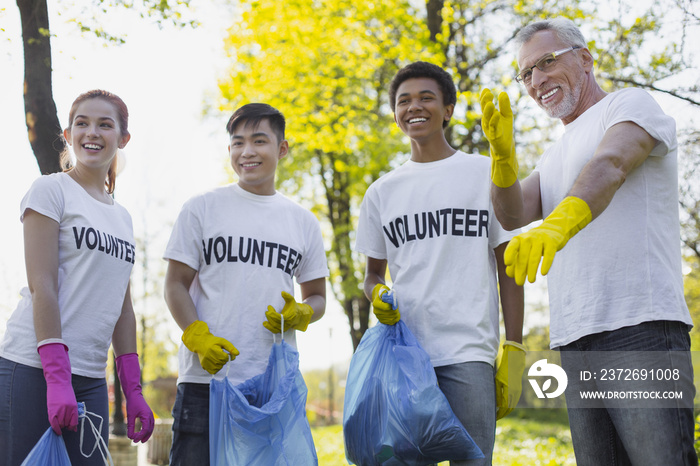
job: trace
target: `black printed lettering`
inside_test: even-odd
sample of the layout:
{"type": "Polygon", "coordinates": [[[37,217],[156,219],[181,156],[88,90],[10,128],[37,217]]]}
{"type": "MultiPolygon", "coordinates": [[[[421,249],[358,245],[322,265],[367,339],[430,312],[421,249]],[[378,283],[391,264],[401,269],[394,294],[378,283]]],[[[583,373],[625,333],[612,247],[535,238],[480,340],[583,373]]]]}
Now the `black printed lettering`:
{"type": "Polygon", "coordinates": [[[428,212],[429,233],[429,237],[432,238],[436,236],[439,237],[440,235],[440,226],[439,215],[436,210],[434,217],[432,212],[428,212]]]}
{"type": "Polygon", "coordinates": [[[442,230],[442,234],[443,234],[447,235],[448,231],[448,217],[452,209],[443,209],[439,211],[439,213],[442,217],[443,226],[442,230]]]}
{"type": "Polygon", "coordinates": [[[401,241],[401,243],[405,243],[406,242],[405,233],[405,227],[404,223],[403,218],[397,218],[395,219],[396,229],[397,233],[401,241]]]}
{"type": "Polygon", "coordinates": [[[110,240],[112,244],[112,254],[115,258],[119,258],[119,254],[118,249],[119,243],[117,238],[112,236],[110,240]]]}
{"type": "Polygon", "coordinates": [[[408,221],[408,216],[404,214],[403,220],[404,218],[404,223],[406,231],[406,240],[407,242],[415,240],[416,238],[415,234],[411,234],[410,229],[410,225],[408,221]]]}
{"type": "Polygon", "coordinates": [[[99,252],[131,263],[135,263],[135,246],[129,242],[97,229],[93,227],[77,227],[73,226],[73,231],[76,249],[80,250],[84,246],[91,251],[99,252]]]}
{"type": "Polygon", "coordinates": [[[482,233],[485,229],[485,236],[489,238],[488,226],[489,216],[489,212],[486,210],[480,210],[479,213],[479,236],[481,236],[484,234],[482,233]]]}
{"type": "Polygon", "coordinates": [[[294,276],[293,275],[297,267],[299,266],[302,259],[302,254],[297,253],[297,257],[295,261],[293,266],[292,266],[290,275],[294,276]]]}
{"type": "Polygon", "coordinates": [[[86,246],[91,250],[96,248],[97,244],[97,234],[95,230],[95,229],[91,228],[88,228],[86,232],[85,237],[86,246]]]}
{"type": "Polygon", "coordinates": [[[297,253],[295,249],[290,248],[288,257],[286,262],[284,271],[291,276],[293,272],[292,268],[292,264],[294,263],[297,253]]]}
{"type": "Polygon", "coordinates": [[[268,250],[268,260],[267,267],[272,267],[274,251],[278,246],[278,244],[276,243],[268,242],[267,241],[266,246],[268,250]]]}
{"type": "Polygon", "coordinates": [[[220,236],[216,238],[215,237],[213,251],[217,263],[221,263],[225,259],[226,251],[226,243],[223,237],[220,236]]]}
{"type": "Polygon", "coordinates": [[[233,246],[233,238],[232,236],[228,236],[228,243],[227,241],[228,247],[227,262],[237,262],[238,259],[234,253],[233,246]]]}
{"type": "Polygon", "coordinates": [[[280,244],[279,246],[277,259],[277,263],[276,265],[278,269],[285,270],[285,263],[287,259],[287,252],[289,248],[287,246],[280,244]]]}
{"type": "Polygon", "coordinates": [[[113,249],[112,246],[112,236],[105,233],[103,233],[105,246],[104,247],[104,252],[109,255],[111,255],[113,249]]]}
{"type": "Polygon", "coordinates": [[[126,248],[125,255],[125,261],[133,263],[133,247],[130,243],[125,243],[126,245],[125,250],[126,248]]]}
{"type": "Polygon", "coordinates": [[[264,257],[265,241],[258,242],[257,240],[253,240],[253,255],[252,259],[251,264],[255,264],[257,258],[259,265],[264,265],[264,257]]]}
{"type": "Polygon", "coordinates": [[[391,243],[397,248],[399,247],[396,230],[394,224],[390,222],[389,226],[391,231],[387,230],[386,226],[383,227],[385,234],[391,243]]]}
{"type": "Polygon", "coordinates": [[[415,221],[416,227],[416,237],[420,240],[424,239],[426,235],[427,229],[427,223],[426,221],[427,213],[422,211],[421,216],[421,220],[419,220],[419,214],[414,214],[415,221]]]}
{"type": "Polygon", "coordinates": [[[477,236],[477,231],[471,228],[471,226],[476,226],[477,222],[475,217],[479,214],[477,210],[467,209],[466,214],[467,212],[466,226],[465,231],[465,235],[472,237],[477,236]]]}
{"type": "Polygon", "coordinates": [[[104,252],[105,248],[102,242],[102,235],[98,230],[97,234],[98,244],[98,250],[102,252],[104,252]]]}
{"type": "Polygon", "coordinates": [[[203,251],[205,263],[210,266],[211,260],[211,255],[213,242],[213,238],[209,238],[207,243],[203,239],[202,241],[203,251]]]}
{"type": "Polygon", "coordinates": [[[246,252],[242,252],[244,251],[243,244],[245,239],[241,237],[239,240],[239,257],[242,262],[247,263],[251,255],[251,246],[252,242],[251,238],[247,238],[247,247],[245,251],[246,252]]]}
{"type": "Polygon", "coordinates": [[[489,211],[481,209],[446,208],[437,210],[399,215],[382,226],[385,237],[395,248],[412,241],[437,238],[443,235],[449,235],[459,237],[488,237],[488,231],[489,211]]]}
{"type": "Polygon", "coordinates": [[[463,217],[464,213],[464,209],[452,209],[452,236],[463,236],[463,230],[457,228],[465,223],[463,217]]]}
{"type": "Polygon", "coordinates": [[[73,230],[76,243],[76,249],[80,249],[82,244],[83,239],[85,234],[85,227],[82,227],[79,235],[77,227],[73,227],[73,230]]]}

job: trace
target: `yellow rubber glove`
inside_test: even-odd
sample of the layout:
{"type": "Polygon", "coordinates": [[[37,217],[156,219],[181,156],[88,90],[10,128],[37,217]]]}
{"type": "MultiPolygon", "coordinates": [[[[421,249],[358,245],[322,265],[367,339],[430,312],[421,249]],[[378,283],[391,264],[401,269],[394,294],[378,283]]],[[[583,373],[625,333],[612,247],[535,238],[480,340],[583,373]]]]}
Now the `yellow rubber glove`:
{"type": "Polygon", "coordinates": [[[280,314],[275,310],[273,306],[268,306],[268,310],[265,314],[267,321],[262,323],[264,327],[273,333],[281,333],[282,329],[281,317],[284,317],[284,329],[287,330],[295,329],[303,332],[307,329],[313,314],[313,310],[310,305],[303,303],[297,303],[292,295],[283,291],[281,294],[285,302],[280,314]]]}
{"type": "Polygon", "coordinates": [[[233,360],[240,354],[233,344],[223,338],[217,337],[210,333],[208,326],[204,321],[196,320],[185,329],[182,337],[182,341],[189,350],[198,354],[201,365],[203,369],[212,374],[216,374],[229,360],[233,360]]]}
{"type": "Polygon", "coordinates": [[[382,301],[382,295],[389,292],[390,290],[386,285],[379,283],[373,288],[372,295],[372,303],[373,311],[379,321],[384,324],[389,325],[395,325],[400,319],[400,314],[398,304],[395,310],[393,309],[391,304],[382,301]]]}
{"type": "Polygon", "coordinates": [[[564,199],[540,225],[511,239],[504,253],[504,260],[507,275],[513,278],[519,286],[523,286],[526,275],[530,283],[534,283],[541,258],[542,259],[541,272],[543,276],[547,274],[552,264],[556,252],[562,249],[572,237],[589,223],[592,219],[592,213],[587,203],[578,197],[569,196],[564,199]]]}
{"type": "Polygon", "coordinates": [[[496,361],[497,369],[495,378],[497,409],[497,419],[501,419],[510,413],[516,406],[520,398],[522,390],[522,378],[525,368],[525,361],[526,349],[522,344],[511,341],[505,341],[502,346],[496,361]]]}
{"type": "Polygon", "coordinates": [[[494,97],[490,89],[484,88],[480,95],[480,103],[482,111],[482,130],[490,143],[491,163],[491,178],[493,183],[500,188],[508,188],[517,181],[518,171],[518,164],[515,154],[515,146],[513,136],[513,116],[508,95],[504,91],[499,94],[498,100],[500,112],[496,110],[493,101],[494,97]]]}

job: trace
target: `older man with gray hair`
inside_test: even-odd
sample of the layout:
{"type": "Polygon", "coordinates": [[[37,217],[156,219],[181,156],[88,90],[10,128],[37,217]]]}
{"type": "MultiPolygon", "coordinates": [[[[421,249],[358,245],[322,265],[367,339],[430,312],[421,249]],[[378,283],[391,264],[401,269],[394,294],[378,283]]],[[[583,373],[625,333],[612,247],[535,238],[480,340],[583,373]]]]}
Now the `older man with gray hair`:
{"type": "Polygon", "coordinates": [[[628,88],[606,94],[594,77],[594,60],[579,29],[569,19],[558,18],[530,23],[517,34],[519,72],[515,79],[523,85],[532,99],[551,117],[562,120],[565,135],[545,151],[533,172],[520,182],[513,135],[513,116],[507,94],[499,93],[497,109],[490,89],[481,91],[482,128],[490,143],[492,166],[491,195],[497,217],[505,229],[517,229],[544,218],[542,223],[513,238],[503,255],[508,274],[519,284],[535,281],[538,267],[548,278],[551,348],[561,350],[562,364],[569,377],[569,389],[565,392],[575,453],[578,465],[690,465],[699,462],[694,449],[693,386],[689,331],[693,323],[684,299],[681,266],[677,178],[677,147],[675,123],[643,89],[628,88]],[[675,393],[683,397],[651,403],[644,394],[675,393]],[[584,401],[582,392],[589,388],[607,398],[596,403],[584,401]]]}

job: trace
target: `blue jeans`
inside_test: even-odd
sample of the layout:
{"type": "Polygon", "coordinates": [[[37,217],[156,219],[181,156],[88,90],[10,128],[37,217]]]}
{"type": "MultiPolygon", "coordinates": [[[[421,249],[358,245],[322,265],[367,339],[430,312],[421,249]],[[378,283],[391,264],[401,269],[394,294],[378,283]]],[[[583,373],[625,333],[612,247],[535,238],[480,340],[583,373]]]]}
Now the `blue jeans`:
{"type": "MultiPolygon", "coordinates": [[[[0,358],[0,466],[19,466],[37,442],[49,427],[46,393],[46,385],[42,370],[0,358]]],[[[78,402],[85,402],[86,410],[102,416],[103,420],[101,435],[105,442],[108,442],[109,429],[107,385],[105,380],[72,375],[72,384],[78,402]]],[[[63,436],[72,466],[104,466],[104,461],[97,449],[90,458],[85,458],[80,452],[80,423],[77,432],[63,430],[63,436]]],[[[82,451],[89,453],[93,448],[95,440],[89,429],[84,436],[82,451]]]]}
{"type": "Polygon", "coordinates": [[[170,453],[170,466],[193,466],[208,465],[210,461],[209,440],[209,410],[210,388],[208,384],[188,383],[180,383],[177,387],[177,392],[172,414],[174,419],[173,426],[173,441],[170,453]]]}
{"type": "Polygon", "coordinates": [[[486,458],[466,461],[451,461],[450,465],[467,465],[471,466],[491,464],[495,439],[496,419],[496,398],[494,369],[491,365],[481,362],[467,362],[458,364],[435,367],[439,387],[447,399],[454,413],[483,453],[486,458]]]}
{"type": "MultiPolygon", "coordinates": [[[[570,402],[567,396],[569,420],[576,460],[579,466],[622,465],[698,465],[698,460],[694,447],[694,419],[692,403],[687,401],[675,408],[618,407],[611,407],[612,401],[600,402],[598,406],[585,405],[576,408],[578,400],[570,402]]],[[[566,392],[573,394],[582,383],[579,376],[581,369],[594,372],[596,368],[581,366],[587,355],[624,351],[632,358],[649,351],[649,359],[662,358],[677,368],[681,378],[678,382],[671,382],[671,390],[684,391],[684,395],[692,400],[695,394],[690,347],[689,326],[681,322],[669,321],[652,321],[615,330],[586,336],[560,348],[562,364],[568,376],[570,386],[566,392]]],[[[636,382],[619,379],[615,381],[596,382],[602,388],[625,391],[636,382]]],[[[624,355],[617,360],[625,361],[624,355]]]]}

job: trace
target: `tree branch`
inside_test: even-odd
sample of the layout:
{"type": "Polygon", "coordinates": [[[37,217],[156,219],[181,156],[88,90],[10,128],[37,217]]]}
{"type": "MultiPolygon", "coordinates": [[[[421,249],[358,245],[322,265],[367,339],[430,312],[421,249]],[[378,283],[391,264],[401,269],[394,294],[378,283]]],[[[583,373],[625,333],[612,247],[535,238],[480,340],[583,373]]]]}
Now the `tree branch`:
{"type": "Polygon", "coordinates": [[[652,84],[638,82],[632,79],[627,78],[615,77],[607,74],[600,77],[616,83],[628,84],[634,86],[651,90],[658,92],[664,93],[697,106],[700,106],[700,101],[692,98],[681,95],[677,91],[673,90],[668,90],[660,88],[652,84]]]}

